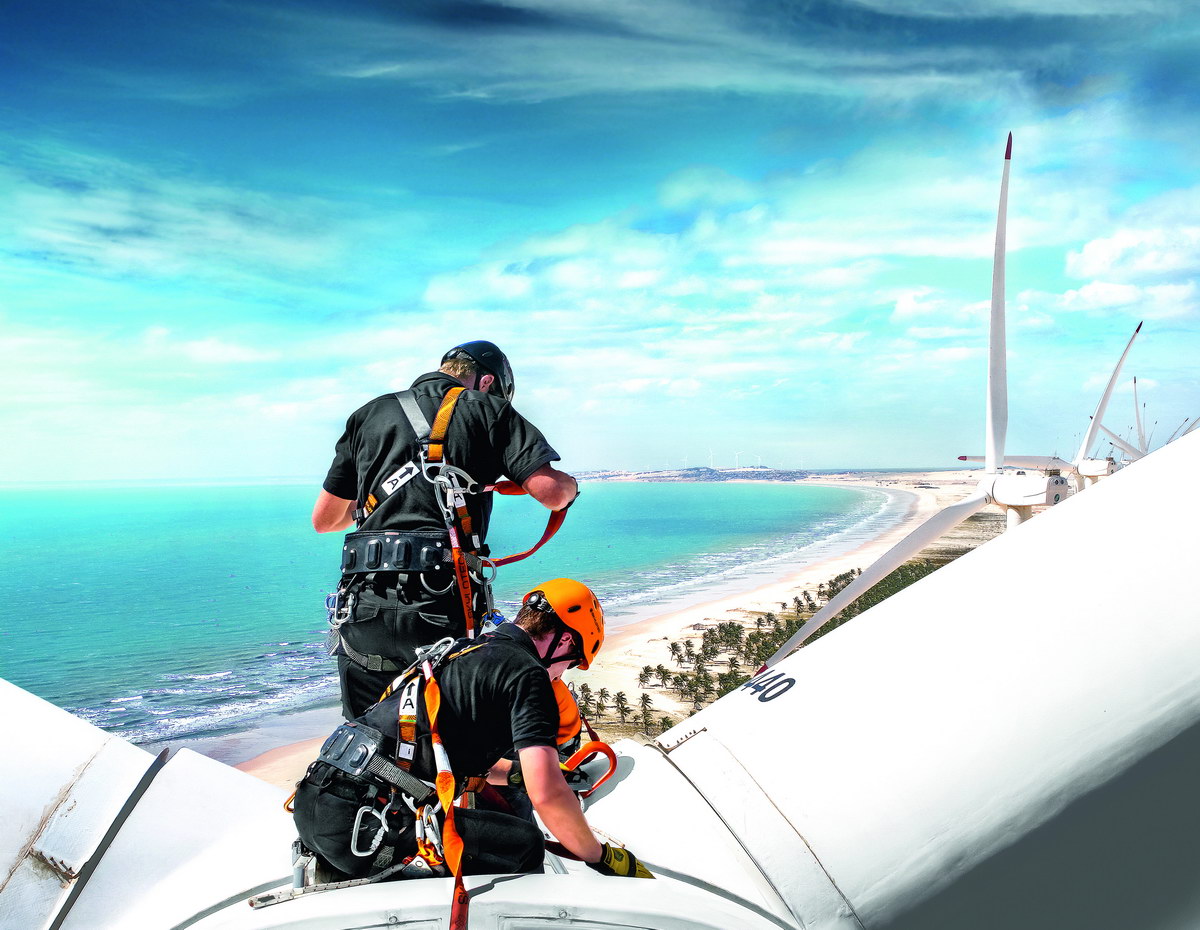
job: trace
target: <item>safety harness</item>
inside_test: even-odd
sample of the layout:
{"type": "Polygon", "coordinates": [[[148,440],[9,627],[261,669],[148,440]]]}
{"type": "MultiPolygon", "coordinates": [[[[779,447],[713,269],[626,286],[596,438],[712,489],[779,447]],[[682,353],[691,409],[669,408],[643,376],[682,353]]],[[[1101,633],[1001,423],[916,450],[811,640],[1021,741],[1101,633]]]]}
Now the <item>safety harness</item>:
{"type": "MultiPolygon", "coordinates": [[[[555,535],[565,520],[566,509],[551,511],[541,538],[529,549],[496,560],[479,554],[483,547],[467,506],[467,495],[494,492],[506,495],[522,495],[528,493],[515,482],[505,480],[481,487],[470,475],[446,460],[446,436],[456,406],[466,387],[453,387],[445,394],[431,425],[410,389],[395,396],[417,439],[419,464],[410,462],[382,480],[379,485],[364,496],[352,514],[360,528],[382,499],[419,474],[433,485],[435,499],[442,514],[450,549],[446,551],[444,537],[410,532],[358,532],[347,535],[342,560],[343,579],[346,574],[380,571],[429,572],[451,563],[468,637],[476,636],[476,617],[472,605],[472,577],[479,584],[484,598],[484,620],[502,621],[495,608],[492,586],[498,567],[520,561],[534,554],[555,535]]],[[[340,626],[352,616],[353,603],[343,603],[344,584],[327,601],[331,627],[331,646],[340,645],[341,651],[362,667],[375,671],[396,671],[400,667],[385,657],[359,653],[340,634],[340,626]]]]}
{"type": "MultiPolygon", "coordinates": [[[[445,664],[486,645],[482,640],[455,650],[458,641],[448,637],[418,652],[417,660],[393,680],[380,697],[380,702],[397,695],[397,741],[392,759],[383,749],[383,736],[379,731],[354,721],[340,725],[322,746],[318,760],[357,779],[367,776],[390,787],[389,797],[373,799],[384,804],[382,810],[371,803],[361,805],[354,820],[352,852],[361,857],[375,856],[387,830],[387,815],[405,805],[414,815],[415,854],[373,876],[347,881],[305,885],[304,851],[298,851],[295,888],[251,898],[251,907],[263,907],[306,894],[397,878],[453,875],[454,883],[449,927],[453,930],[466,930],[469,904],[462,873],[464,844],[455,822],[455,808],[472,806],[472,797],[486,785],[486,777],[476,776],[458,780],[452,770],[438,724],[442,702],[437,673],[445,664]],[[433,784],[410,773],[417,748],[418,699],[424,702],[436,773],[433,784]],[[372,818],[380,824],[367,848],[359,848],[359,834],[372,818]],[[440,810],[444,815],[440,826],[437,815],[440,810]]],[[[617,762],[613,749],[600,740],[588,721],[579,713],[566,727],[586,730],[590,739],[560,766],[579,797],[587,798],[615,773],[617,762]],[[580,778],[571,778],[584,762],[598,755],[608,760],[607,770],[598,778],[580,771],[580,778]]],[[[292,813],[293,793],[283,807],[292,813]]]]}

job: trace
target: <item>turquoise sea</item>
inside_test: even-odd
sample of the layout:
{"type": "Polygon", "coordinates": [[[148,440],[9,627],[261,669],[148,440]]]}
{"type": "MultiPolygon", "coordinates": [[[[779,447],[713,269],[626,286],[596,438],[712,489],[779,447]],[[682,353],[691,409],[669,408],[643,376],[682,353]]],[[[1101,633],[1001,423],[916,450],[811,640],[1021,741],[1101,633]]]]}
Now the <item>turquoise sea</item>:
{"type": "MultiPolygon", "coordinates": [[[[337,691],[331,661],[324,655],[324,595],[336,583],[341,534],[316,535],[308,524],[315,485],[81,487],[0,491],[3,592],[8,596],[0,624],[0,675],[106,729],[138,743],[191,739],[248,728],[266,716],[332,703],[337,691]]],[[[511,617],[522,593],[541,579],[562,575],[583,579],[597,591],[614,625],[739,588],[746,589],[877,534],[903,516],[909,498],[881,491],[794,484],[588,482],[560,534],[533,558],[501,569],[496,588],[498,607],[511,617]]],[[[525,549],[540,536],[546,512],[527,498],[498,498],[491,542],[497,556],[525,549]]]]}

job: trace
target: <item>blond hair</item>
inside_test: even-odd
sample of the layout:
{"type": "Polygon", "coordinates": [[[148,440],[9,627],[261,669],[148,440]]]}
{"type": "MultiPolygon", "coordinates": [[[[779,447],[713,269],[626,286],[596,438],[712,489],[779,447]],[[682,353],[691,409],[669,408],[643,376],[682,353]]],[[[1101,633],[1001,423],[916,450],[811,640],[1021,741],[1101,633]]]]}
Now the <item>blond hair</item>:
{"type": "Polygon", "coordinates": [[[472,358],[466,357],[455,357],[444,361],[438,371],[459,379],[466,379],[478,374],[480,370],[472,358]]]}

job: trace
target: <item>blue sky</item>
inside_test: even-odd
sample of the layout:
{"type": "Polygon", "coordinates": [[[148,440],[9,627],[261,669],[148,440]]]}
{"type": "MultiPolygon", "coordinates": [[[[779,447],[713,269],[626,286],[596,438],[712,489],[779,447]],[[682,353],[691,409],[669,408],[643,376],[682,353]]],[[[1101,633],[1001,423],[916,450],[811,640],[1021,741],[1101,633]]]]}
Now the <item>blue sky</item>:
{"type": "MultiPolygon", "coordinates": [[[[405,386],[457,341],[488,337],[508,351],[518,374],[517,406],[546,432],[569,468],[649,467],[756,461],[798,467],[953,465],[956,454],[981,452],[992,236],[1005,135],[1015,133],[1009,228],[1009,452],[1072,454],[1106,378],[1138,320],[1147,320],[1128,363],[1159,439],[1200,410],[1200,142],[1195,51],[1200,20],[1189,4],[1138,0],[875,0],[743,2],[517,0],[513,2],[51,3],[8,5],[0,45],[0,339],[3,346],[0,481],[322,476],[346,415],[365,399],[405,386]]],[[[1132,397],[1124,388],[1106,422],[1123,431],[1132,421],[1132,397]]]]}

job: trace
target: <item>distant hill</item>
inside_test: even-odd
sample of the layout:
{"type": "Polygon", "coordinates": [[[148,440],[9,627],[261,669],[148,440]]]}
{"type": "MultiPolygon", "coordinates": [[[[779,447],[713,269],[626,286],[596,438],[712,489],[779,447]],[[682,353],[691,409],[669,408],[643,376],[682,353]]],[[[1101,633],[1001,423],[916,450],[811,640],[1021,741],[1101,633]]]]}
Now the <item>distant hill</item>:
{"type": "Polygon", "coordinates": [[[808,471],[778,469],[762,466],[748,466],[733,468],[712,468],[700,466],[683,469],[643,471],[598,470],[577,473],[577,477],[585,480],[612,481],[683,482],[712,482],[744,480],[797,481],[811,476],[808,471]]]}

